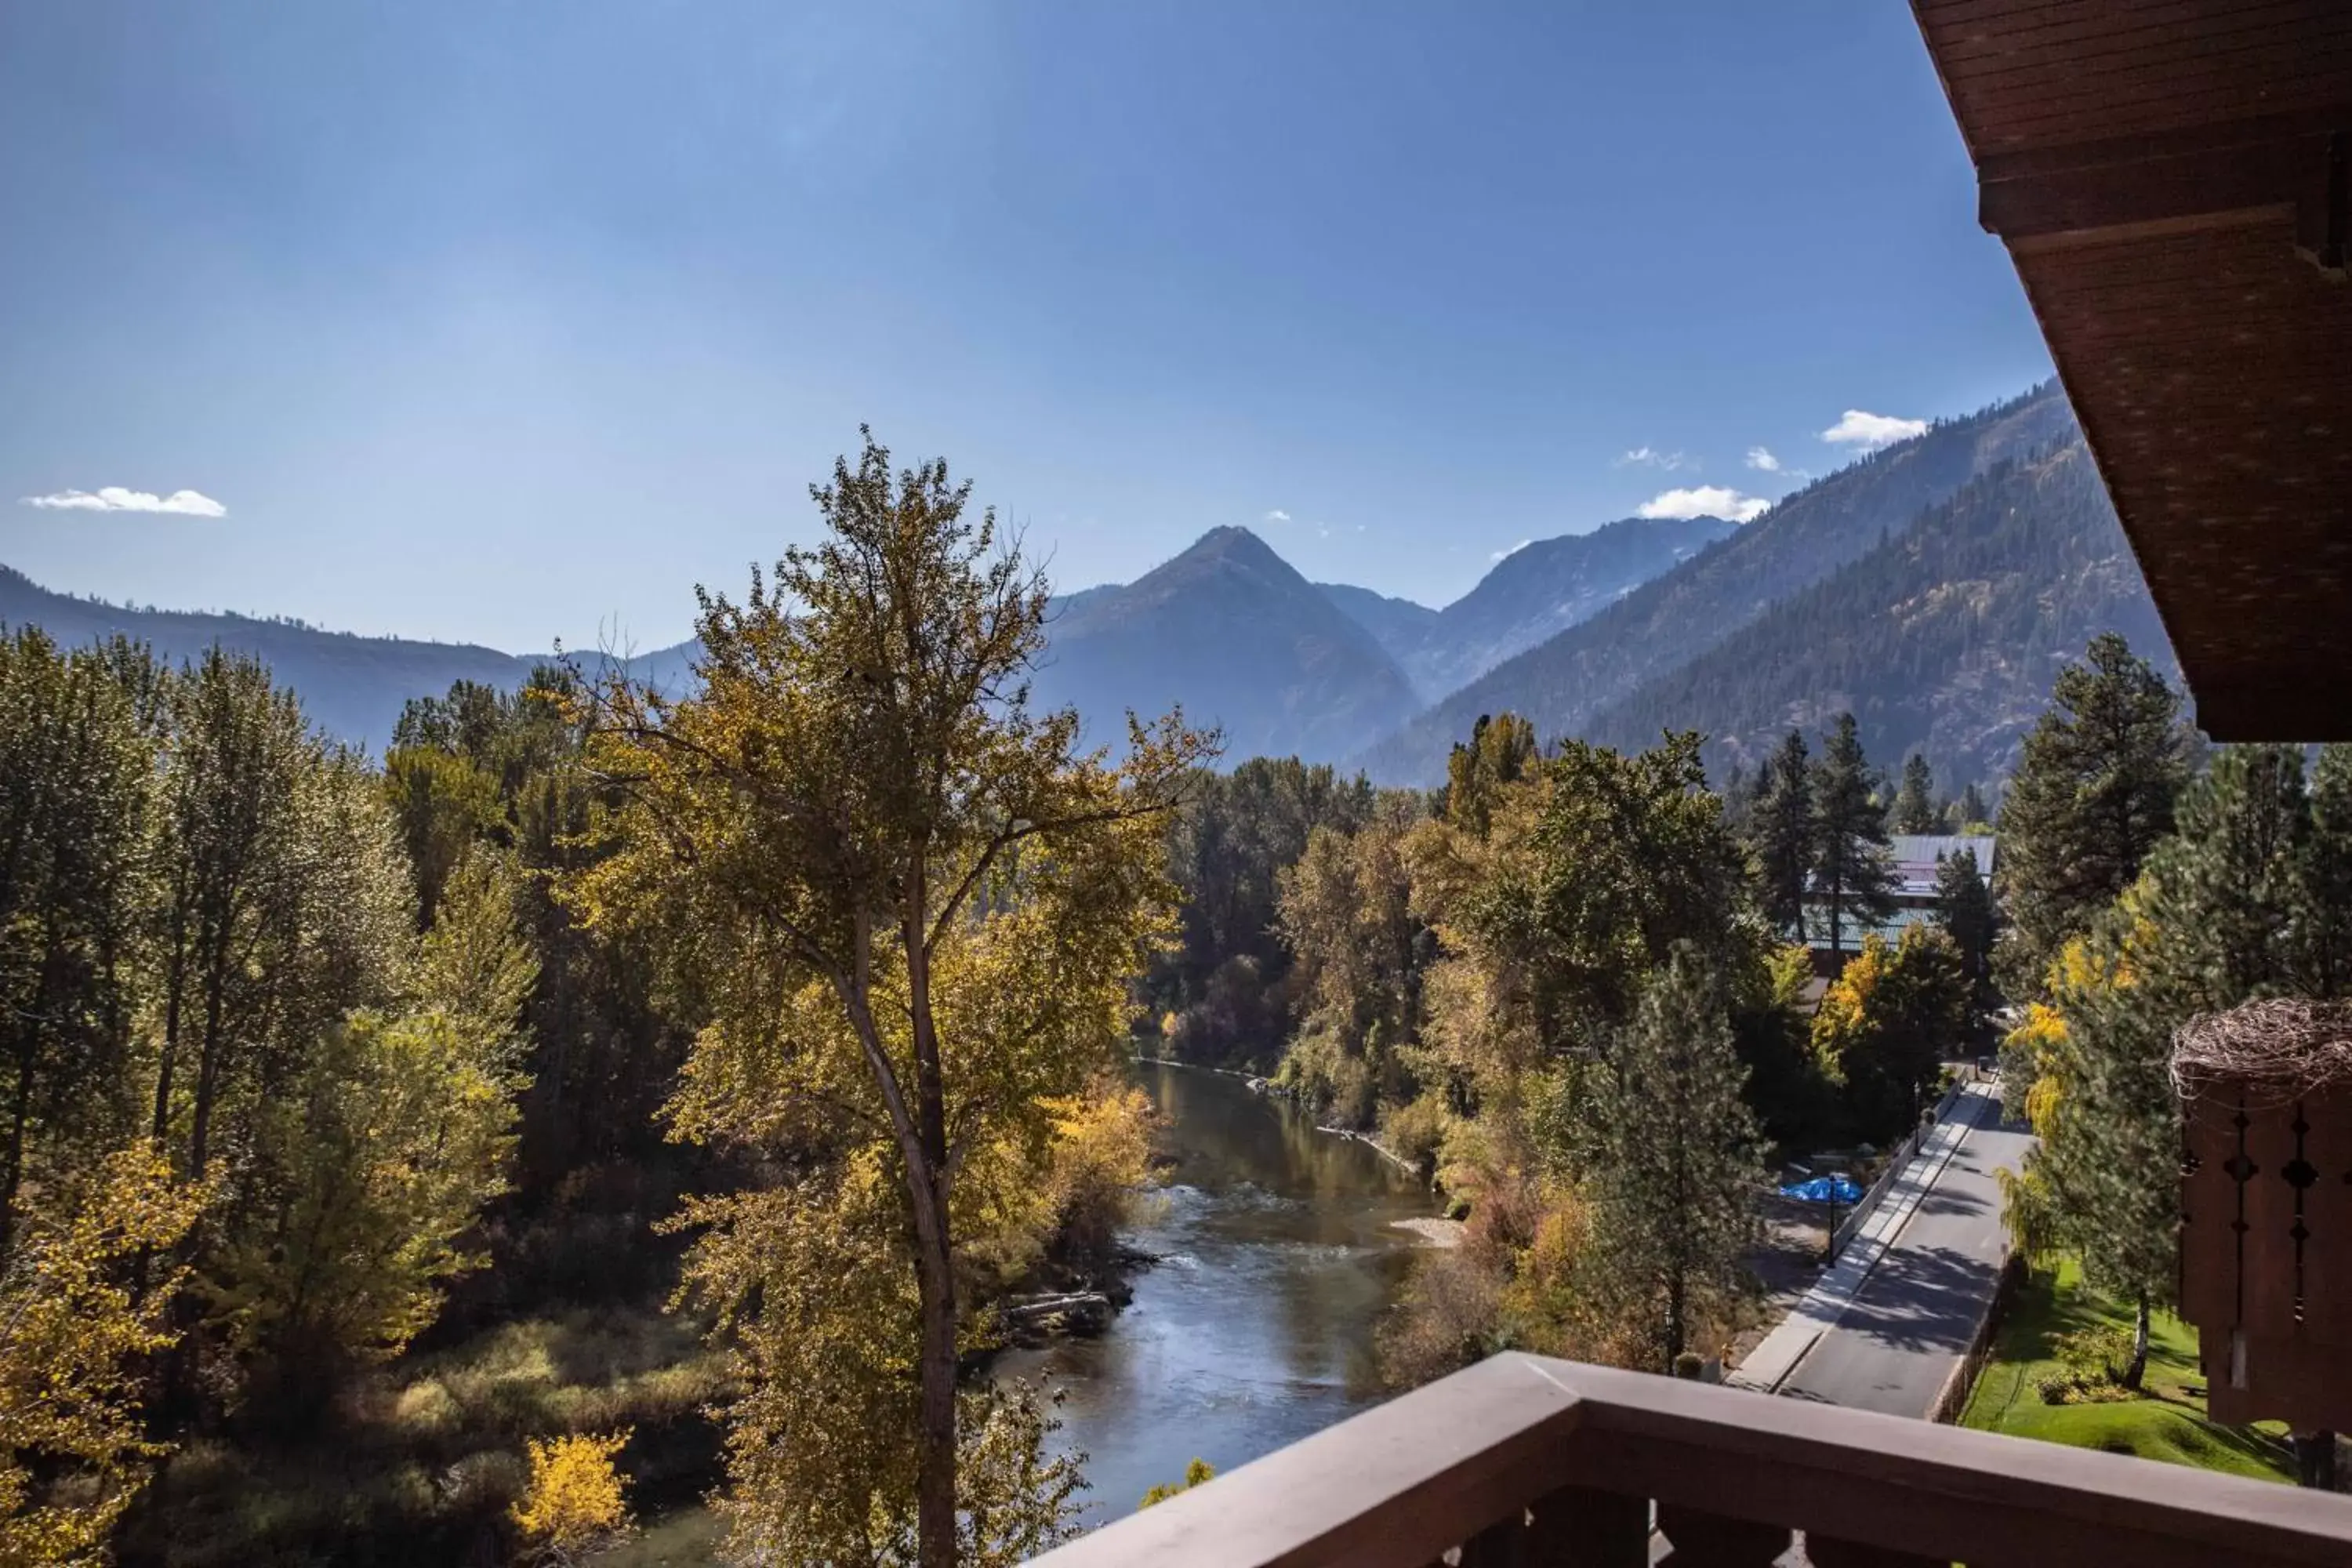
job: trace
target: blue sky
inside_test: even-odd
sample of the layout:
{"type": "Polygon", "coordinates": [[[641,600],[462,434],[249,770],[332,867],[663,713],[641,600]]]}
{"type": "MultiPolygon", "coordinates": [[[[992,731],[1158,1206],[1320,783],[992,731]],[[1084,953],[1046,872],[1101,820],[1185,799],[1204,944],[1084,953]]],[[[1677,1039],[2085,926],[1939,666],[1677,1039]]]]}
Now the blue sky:
{"type": "Polygon", "coordinates": [[[1305,572],[1442,605],[1520,540],[1582,530],[1702,486],[1767,500],[1859,450],[1821,438],[1853,409],[1895,420],[1963,413],[2048,374],[2047,356],[2000,246],[1975,227],[1972,174],[1906,7],[1874,0],[1498,5],[1346,0],[950,0],[798,8],[772,0],[329,3],[78,0],[0,9],[0,560],[64,590],[525,648],[617,634],[647,647],[688,633],[694,582],[729,588],[814,526],[805,490],[868,420],[903,458],[942,453],[1044,551],[1065,586],[1131,578],[1214,525],[1252,525],[1305,572]]]}

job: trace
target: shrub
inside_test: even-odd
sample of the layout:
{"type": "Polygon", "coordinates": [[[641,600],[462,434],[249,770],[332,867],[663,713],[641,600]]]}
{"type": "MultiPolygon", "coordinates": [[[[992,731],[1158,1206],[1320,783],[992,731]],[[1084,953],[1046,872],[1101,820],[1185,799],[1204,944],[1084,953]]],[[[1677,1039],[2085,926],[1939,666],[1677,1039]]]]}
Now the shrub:
{"type": "Polygon", "coordinates": [[[632,1436],[626,1428],[604,1436],[572,1436],[530,1443],[530,1479],[523,1497],[510,1515],[537,1562],[569,1565],[625,1534],[630,1525],[625,1481],[613,1461],[632,1436]]]}
{"type": "Polygon", "coordinates": [[[1400,1157],[1426,1170],[1434,1164],[1445,1133],[1446,1114],[1441,1102],[1435,1096],[1425,1096],[1390,1110],[1383,1125],[1383,1139],[1388,1148],[1400,1157]]]}
{"type": "Polygon", "coordinates": [[[1215,1477],[1215,1468],[1196,1456],[1188,1464],[1184,1479],[1181,1483],[1160,1483],[1150,1488],[1143,1498],[1139,1509],[1149,1509],[1182,1492],[1203,1484],[1215,1477]]]}
{"type": "Polygon", "coordinates": [[[2085,1389],[2103,1384],[2120,1384],[2129,1366],[2135,1342],[2132,1331],[2120,1325],[2103,1325],[2059,1336],[2053,1342],[2053,1355],[2078,1388],[2085,1389]]]}

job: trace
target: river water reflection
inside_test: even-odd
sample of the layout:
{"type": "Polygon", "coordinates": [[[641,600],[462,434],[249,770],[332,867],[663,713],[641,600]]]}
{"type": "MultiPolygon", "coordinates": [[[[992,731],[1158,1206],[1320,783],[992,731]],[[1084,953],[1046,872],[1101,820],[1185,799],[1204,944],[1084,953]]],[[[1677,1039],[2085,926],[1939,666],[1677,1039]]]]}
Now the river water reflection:
{"type": "Polygon", "coordinates": [[[1162,1261],[1135,1277],[1135,1298],[1102,1337],[1000,1356],[1000,1373],[1049,1381],[1062,1394],[1060,1443],[1087,1454],[1085,1521],[1090,1528],[1133,1510],[1151,1484],[1179,1479],[1194,1456],[1224,1471],[1349,1415],[1380,1397],[1372,1373],[1371,1332],[1401,1285],[1416,1238],[1394,1222],[1433,1212],[1427,1189],[1367,1145],[1317,1131],[1304,1116],[1228,1076],[1145,1062],[1135,1071],[1161,1110],[1175,1163],[1130,1239],[1162,1261]]]}

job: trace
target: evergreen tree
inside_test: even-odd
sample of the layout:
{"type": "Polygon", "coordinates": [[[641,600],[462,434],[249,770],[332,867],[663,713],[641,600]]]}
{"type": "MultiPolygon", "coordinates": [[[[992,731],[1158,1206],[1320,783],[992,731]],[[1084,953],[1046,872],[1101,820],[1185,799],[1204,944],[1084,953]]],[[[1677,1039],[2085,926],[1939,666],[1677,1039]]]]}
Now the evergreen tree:
{"type": "Polygon", "coordinates": [[[1966,786],[1948,815],[1949,831],[1958,835],[1971,833],[1990,824],[1990,820],[1986,804],[1977,784],[1971,781],[1966,786]]]}
{"type": "Polygon", "coordinates": [[[1892,811],[1893,831],[1907,835],[1927,835],[1937,832],[1939,824],[1934,800],[1934,789],[1931,770],[1924,755],[1914,752],[1906,760],[1892,811]]]}
{"type": "Polygon", "coordinates": [[[1822,906],[1833,961],[1845,951],[1848,926],[1881,922],[1892,915],[1895,873],[1890,858],[1885,808],[1873,793],[1872,777],[1852,713],[1841,715],[1811,774],[1814,833],[1812,890],[1822,906]]]}
{"type": "Polygon", "coordinates": [[[2000,818],[2002,886],[2010,930],[2001,955],[2005,991],[2012,996],[2040,995],[2048,965],[2066,939],[2082,931],[2136,879],[2149,853],[2172,829],[2177,798],[2187,781],[2194,735],[2181,721],[2181,698],[2147,660],[2133,654],[2122,637],[2108,632],[2093,640],[2084,659],[2063,669],[2054,684],[2052,705],[2024,741],[2021,762],[2004,799],[2000,818]]]}
{"type": "Polygon", "coordinates": [[[2069,941],[2053,972],[2048,1005],[2036,1005],[2012,1042],[2035,1079],[2028,1107],[2041,1142],[2011,1191],[2011,1228],[2078,1255],[2091,1286],[2136,1305],[2139,1328],[2127,1383],[2136,1387],[2145,1363],[2149,1312],[2174,1300],[2180,1119],[2168,1071],[2173,1034],[2189,1017],[2268,994],[2325,993],[2296,935],[2325,916],[2309,902],[2315,836],[2298,751],[2285,746],[2226,747],[2179,805],[2179,833],[2155,848],[2136,885],[2082,937],[2069,941]]]}
{"type": "Polygon", "coordinates": [[[1970,990],[1972,1022],[1992,1007],[1990,956],[1998,931],[1998,910],[1979,869],[1975,849],[1964,847],[1938,858],[1936,922],[1953,942],[1970,990]]]}
{"type": "Polygon", "coordinates": [[[1761,1237],[1757,1199],[1766,1184],[1759,1129],[1743,1094],[1747,1074],[1736,1053],[1721,986],[1701,955],[1684,948],[1654,975],[1609,1061],[1595,1067],[1574,1113],[1591,1215],[1591,1262],[1637,1337],[1652,1342],[1656,1370],[1670,1368],[1702,1322],[1718,1322],[1748,1283],[1743,1257],[1761,1237]]]}
{"type": "Polygon", "coordinates": [[[1801,731],[1793,728],[1759,770],[1758,800],[1749,823],[1751,841],[1760,872],[1762,913],[1777,932],[1796,941],[1803,939],[1803,908],[1817,838],[1812,784],[1806,743],[1801,731]]]}
{"type": "Polygon", "coordinates": [[[2311,996],[2336,997],[2352,994],[2352,744],[2338,743],[2322,747],[2309,786],[2309,835],[2298,873],[2304,915],[2298,929],[2302,984],[2311,996]]]}

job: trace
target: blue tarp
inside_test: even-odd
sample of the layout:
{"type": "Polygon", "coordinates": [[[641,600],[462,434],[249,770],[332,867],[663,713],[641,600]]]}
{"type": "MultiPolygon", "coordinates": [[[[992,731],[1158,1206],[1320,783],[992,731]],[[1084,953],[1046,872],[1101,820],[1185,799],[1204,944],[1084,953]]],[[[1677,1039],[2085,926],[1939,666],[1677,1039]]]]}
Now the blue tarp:
{"type": "Polygon", "coordinates": [[[1864,1189],[1843,1173],[1821,1176],[1801,1183],[1784,1186],[1780,1189],[1782,1195],[1801,1201],[1824,1204],[1834,1203],[1850,1205],[1858,1203],[1864,1194],[1864,1189]]]}

